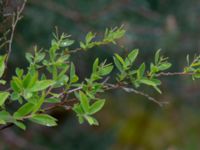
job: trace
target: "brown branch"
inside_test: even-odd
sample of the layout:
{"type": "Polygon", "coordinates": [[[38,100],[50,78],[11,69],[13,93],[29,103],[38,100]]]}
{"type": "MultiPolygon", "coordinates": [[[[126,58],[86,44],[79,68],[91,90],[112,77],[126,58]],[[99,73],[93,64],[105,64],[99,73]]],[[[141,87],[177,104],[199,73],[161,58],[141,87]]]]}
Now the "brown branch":
{"type": "Polygon", "coordinates": [[[119,89],[123,89],[125,91],[130,93],[131,92],[136,93],[134,94],[140,95],[145,97],[149,100],[154,102],[160,106],[161,107],[166,104],[168,104],[168,102],[161,102],[157,100],[149,95],[141,91],[137,90],[133,88],[130,88],[125,85],[115,84],[105,84],[107,85],[106,90],[119,89]]]}
{"type": "Polygon", "coordinates": [[[187,76],[197,74],[194,72],[162,72],[158,74],[156,74],[156,77],[167,76],[172,76],[185,75],[189,75],[187,76]]]}
{"type": "Polygon", "coordinates": [[[16,27],[18,22],[22,17],[21,15],[23,11],[26,4],[27,0],[24,0],[22,5],[19,10],[19,7],[16,12],[17,13],[13,13],[12,21],[11,32],[10,38],[8,46],[7,59],[6,57],[5,64],[7,68],[7,64],[12,50],[12,44],[13,40],[16,27]]]}

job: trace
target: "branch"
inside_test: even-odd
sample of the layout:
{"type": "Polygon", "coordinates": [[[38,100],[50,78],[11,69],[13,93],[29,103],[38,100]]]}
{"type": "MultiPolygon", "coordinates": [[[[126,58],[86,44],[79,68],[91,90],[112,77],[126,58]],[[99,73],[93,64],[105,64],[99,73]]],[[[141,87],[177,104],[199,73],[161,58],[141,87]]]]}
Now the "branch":
{"type": "Polygon", "coordinates": [[[161,107],[166,104],[168,104],[168,102],[161,102],[157,100],[149,95],[141,91],[137,90],[133,88],[130,88],[124,85],[116,84],[117,85],[113,84],[107,84],[107,85],[106,89],[109,90],[115,89],[119,88],[124,90],[125,91],[131,93],[129,92],[133,92],[134,93],[145,97],[149,100],[154,102],[160,106],[161,107]]]}
{"type": "Polygon", "coordinates": [[[7,64],[12,50],[12,44],[13,40],[16,27],[18,22],[22,17],[21,15],[23,11],[26,4],[27,0],[24,0],[22,5],[20,9],[18,9],[16,13],[13,13],[12,24],[11,30],[11,34],[8,46],[7,59],[6,57],[5,64],[7,68],[7,64]]]}
{"type": "Polygon", "coordinates": [[[190,76],[188,75],[193,75],[197,73],[194,72],[162,72],[158,74],[156,74],[156,77],[167,76],[173,76],[184,75],[188,76],[186,75],[190,76]]]}

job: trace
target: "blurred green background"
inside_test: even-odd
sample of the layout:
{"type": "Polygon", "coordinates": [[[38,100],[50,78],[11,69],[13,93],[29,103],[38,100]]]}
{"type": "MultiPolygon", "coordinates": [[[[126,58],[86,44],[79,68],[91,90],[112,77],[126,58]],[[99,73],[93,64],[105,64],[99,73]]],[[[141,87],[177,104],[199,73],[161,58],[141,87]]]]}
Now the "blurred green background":
{"type": "MultiPolygon", "coordinates": [[[[57,26],[61,32],[65,32],[72,35],[72,38],[78,41],[83,39],[86,33],[91,31],[103,34],[106,27],[112,27],[124,25],[127,32],[126,36],[119,41],[121,45],[124,45],[125,49],[112,45],[96,48],[84,53],[78,53],[73,56],[75,63],[78,68],[78,73],[83,79],[90,72],[91,64],[96,57],[111,59],[114,52],[120,53],[124,56],[129,49],[140,48],[140,54],[138,62],[144,61],[149,62],[153,59],[154,54],[157,49],[161,48],[163,53],[171,58],[169,60],[174,64],[171,71],[180,71],[186,63],[185,55],[189,54],[193,55],[200,52],[200,0],[72,0],[29,0],[24,11],[24,17],[19,23],[16,30],[13,46],[14,46],[9,65],[9,71],[11,75],[15,67],[26,67],[25,52],[31,52],[34,45],[48,49],[55,26],[57,26]]],[[[132,94],[128,94],[120,90],[110,93],[105,93],[107,100],[106,105],[102,111],[96,115],[101,125],[97,127],[88,126],[87,124],[79,125],[74,113],[65,111],[61,109],[52,112],[59,120],[59,126],[52,128],[48,128],[30,124],[28,128],[25,132],[15,128],[6,129],[0,136],[0,149],[5,150],[67,150],[200,150],[200,108],[199,93],[200,85],[200,81],[193,81],[187,77],[169,77],[162,78],[163,84],[161,88],[164,92],[160,95],[154,91],[144,90],[160,100],[171,102],[162,108],[143,97],[132,94]]]]}

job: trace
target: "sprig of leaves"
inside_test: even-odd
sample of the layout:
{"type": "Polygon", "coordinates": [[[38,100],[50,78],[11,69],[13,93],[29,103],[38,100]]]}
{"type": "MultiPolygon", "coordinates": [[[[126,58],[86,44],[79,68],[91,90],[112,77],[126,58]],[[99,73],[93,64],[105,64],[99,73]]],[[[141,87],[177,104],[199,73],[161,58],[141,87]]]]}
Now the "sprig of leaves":
{"type": "MultiPolygon", "coordinates": [[[[187,55],[187,61],[188,65],[184,68],[184,72],[172,73],[166,71],[173,65],[168,60],[168,58],[161,55],[161,51],[159,49],[155,54],[154,61],[148,65],[147,61],[140,64],[135,63],[139,53],[139,49],[133,49],[128,55],[124,57],[116,53],[114,54],[112,63],[107,63],[107,61],[100,62],[99,58],[96,58],[91,69],[91,75],[80,82],[75,64],[70,59],[72,52],[78,52],[70,49],[75,42],[70,35],[64,33],[59,36],[57,28],[56,31],[53,35],[53,39],[49,48],[47,49],[38,49],[38,47],[34,47],[33,53],[27,53],[26,56],[29,66],[25,69],[16,68],[15,73],[9,83],[2,79],[5,72],[6,66],[5,64],[7,55],[0,56],[0,84],[6,84],[9,88],[6,90],[0,91],[0,124],[2,125],[13,124],[24,130],[27,128],[23,121],[27,120],[45,126],[57,126],[57,119],[46,113],[46,111],[54,109],[56,107],[61,107],[73,110],[76,114],[80,123],[87,122],[91,125],[97,125],[99,124],[94,115],[101,110],[105,104],[105,99],[99,94],[107,90],[120,88],[126,91],[142,95],[159,104],[155,99],[146,94],[134,89],[136,89],[145,85],[156,90],[157,92],[161,93],[160,87],[161,83],[159,77],[162,75],[182,75],[187,74],[192,75],[193,79],[200,78],[200,56],[195,56],[194,60],[191,63],[187,55]],[[18,106],[16,110],[10,112],[7,107],[7,103],[11,103],[15,102],[18,106]],[[112,84],[106,83],[111,75],[112,70],[115,78],[112,84]],[[73,103],[68,99],[70,96],[74,99],[73,103]],[[113,71],[117,69],[117,73],[113,71]]],[[[122,27],[117,28],[106,29],[103,38],[95,42],[96,34],[89,32],[86,36],[84,42],[80,41],[80,47],[76,50],[87,50],[97,46],[113,43],[115,44],[118,39],[124,36],[125,31],[122,27]]]]}

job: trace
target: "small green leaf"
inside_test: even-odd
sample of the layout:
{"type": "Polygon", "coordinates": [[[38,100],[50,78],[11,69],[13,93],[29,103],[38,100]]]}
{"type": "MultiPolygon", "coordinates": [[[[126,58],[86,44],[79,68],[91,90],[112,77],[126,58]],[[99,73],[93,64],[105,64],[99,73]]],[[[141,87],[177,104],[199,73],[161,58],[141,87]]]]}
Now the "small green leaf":
{"type": "Polygon", "coordinates": [[[37,100],[32,112],[32,114],[36,113],[39,109],[40,110],[41,107],[44,102],[45,98],[45,91],[42,91],[42,94],[37,100]]]}
{"type": "Polygon", "coordinates": [[[105,100],[99,100],[95,102],[90,106],[90,112],[89,110],[90,115],[94,114],[100,110],[101,110],[105,103],[105,100]]]}
{"type": "Polygon", "coordinates": [[[190,57],[188,53],[186,57],[187,64],[189,67],[190,61],[190,57]]]}
{"type": "Polygon", "coordinates": [[[70,72],[70,82],[73,83],[77,81],[78,81],[79,78],[78,77],[75,73],[75,67],[73,63],[71,63],[70,72]]]}
{"type": "Polygon", "coordinates": [[[19,78],[15,77],[14,76],[11,82],[11,86],[14,91],[20,93],[22,91],[23,87],[22,79],[21,81],[19,78]]]}
{"type": "Polygon", "coordinates": [[[24,69],[16,68],[16,72],[15,70],[17,76],[20,77],[22,77],[24,71],[22,70],[24,69]]]}
{"type": "Polygon", "coordinates": [[[163,92],[156,86],[154,86],[154,88],[157,92],[161,94],[163,92]]]}
{"type": "Polygon", "coordinates": [[[81,91],[79,91],[79,93],[81,105],[83,109],[86,113],[89,112],[89,108],[90,110],[89,105],[89,100],[87,96],[81,91]]]}
{"type": "Polygon", "coordinates": [[[33,87],[31,88],[30,89],[31,92],[35,92],[43,90],[49,87],[49,86],[53,86],[51,85],[55,84],[55,81],[51,80],[43,80],[41,81],[37,81],[33,87]]]}
{"type": "Polygon", "coordinates": [[[26,55],[25,56],[29,63],[32,63],[33,61],[33,55],[30,53],[26,53],[26,55]]]}
{"type": "Polygon", "coordinates": [[[15,119],[25,116],[32,112],[33,108],[34,108],[34,104],[30,103],[27,103],[25,104],[18,109],[14,114],[15,115],[13,115],[15,119]]]}
{"type": "Polygon", "coordinates": [[[5,85],[6,83],[6,81],[4,80],[0,80],[0,84],[5,85]]]}
{"type": "Polygon", "coordinates": [[[84,50],[88,49],[87,48],[86,45],[82,42],[80,42],[80,47],[84,50]]]}
{"type": "MultiPolygon", "coordinates": [[[[38,79],[38,72],[34,71],[33,73],[29,73],[31,74],[31,78],[30,78],[29,82],[26,87],[29,88],[30,88],[35,84],[38,79]]],[[[44,78],[43,80],[45,80],[44,78]]]]}
{"type": "Polygon", "coordinates": [[[133,50],[130,52],[125,60],[125,63],[127,66],[132,65],[136,58],[137,58],[139,51],[140,50],[136,49],[134,50],[133,50]]]}
{"type": "Polygon", "coordinates": [[[93,117],[89,116],[85,115],[87,116],[84,116],[84,117],[88,122],[90,125],[99,125],[98,121],[93,117]]]}
{"type": "Polygon", "coordinates": [[[57,125],[56,120],[57,122],[57,119],[49,115],[45,114],[37,114],[33,115],[33,117],[29,119],[29,120],[38,124],[39,124],[50,127],[52,126],[56,126],[57,125]]]}
{"type": "Polygon", "coordinates": [[[45,102],[50,103],[58,103],[62,101],[58,98],[47,98],[49,99],[45,99],[45,102]]]}
{"type": "Polygon", "coordinates": [[[0,111],[0,120],[9,121],[12,117],[9,112],[8,112],[4,110],[0,111]]]}
{"type": "Polygon", "coordinates": [[[25,77],[23,81],[23,87],[26,88],[27,88],[29,84],[32,77],[32,76],[29,72],[25,77]]]}
{"type": "Polygon", "coordinates": [[[171,63],[162,63],[162,64],[158,66],[158,68],[161,72],[162,71],[169,69],[171,67],[171,63]]]}
{"type": "Polygon", "coordinates": [[[115,58],[121,63],[124,68],[125,64],[125,63],[123,59],[120,55],[116,54],[115,53],[115,58]]]}
{"type": "Polygon", "coordinates": [[[16,92],[13,92],[11,95],[11,99],[14,100],[18,100],[20,98],[20,94],[16,92]]]}
{"type": "Polygon", "coordinates": [[[0,119],[0,125],[5,125],[6,123],[6,121],[0,119]]]}
{"type": "Polygon", "coordinates": [[[0,92],[0,106],[2,106],[3,105],[10,94],[11,93],[5,92],[0,92]]]}
{"type": "Polygon", "coordinates": [[[84,119],[82,115],[78,115],[78,119],[80,124],[84,123],[84,119]]]}
{"type": "Polygon", "coordinates": [[[100,76],[103,76],[107,75],[113,70],[113,66],[111,64],[107,64],[109,65],[104,66],[100,72],[100,76]]]}
{"type": "Polygon", "coordinates": [[[113,57],[113,58],[115,65],[120,72],[123,72],[123,67],[120,62],[117,58],[113,57]]]}
{"type": "Polygon", "coordinates": [[[99,58],[96,58],[93,64],[93,68],[92,71],[93,73],[96,72],[99,64],[99,58]]]}
{"type": "Polygon", "coordinates": [[[45,53],[35,53],[38,54],[35,58],[35,62],[38,63],[42,61],[45,57],[45,53]]]}
{"type": "Polygon", "coordinates": [[[71,46],[74,42],[74,40],[64,39],[66,40],[64,40],[60,43],[60,47],[66,47],[71,46]]]}
{"type": "Polygon", "coordinates": [[[23,130],[26,130],[26,128],[25,124],[19,121],[15,121],[14,123],[15,125],[23,130]]]}
{"type": "Polygon", "coordinates": [[[159,70],[157,66],[156,66],[152,63],[151,62],[150,69],[151,73],[155,73],[159,72],[159,70]]]}
{"type": "Polygon", "coordinates": [[[2,56],[0,56],[0,79],[3,75],[5,70],[5,63],[6,55],[2,56]]]}
{"type": "Polygon", "coordinates": [[[138,70],[137,71],[137,78],[139,79],[143,77],[144,76],[145,68],[146,68],[145,63],[142,63],[138,70]]]}
{"type": "Polygon", "coordinates": [[[84,114],[84,110],[82,108],[80,104],[75,104],[73,107],[73,111],[74,111],[78,114],[84,114]]]}
{"type": "Polygon", "coordinates": [[[156,86],[157,84],[151,80],[144,78],[140,80],[141,83],[152,86],[156,86]]]}
{"type": "Polygon", "coordinates": [[[89,32],[86,36],[85,41],[86,39],[86,44],[89,44],[92,40],[93,39],[95,38],[95,34],[91,32],[89,32]]]}
{"type": "Polygon", "coordinates": [[[155,53],[155,64],[158,64],[160,56],[160,52],[161,50],[160,49],[156,51],[158,52],[155,53]]]}

